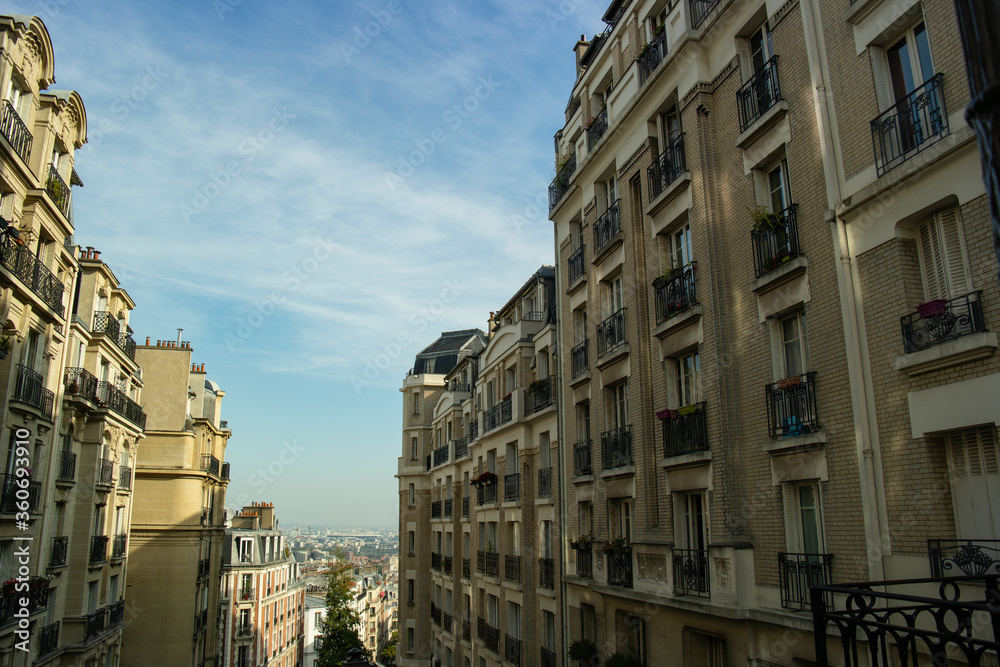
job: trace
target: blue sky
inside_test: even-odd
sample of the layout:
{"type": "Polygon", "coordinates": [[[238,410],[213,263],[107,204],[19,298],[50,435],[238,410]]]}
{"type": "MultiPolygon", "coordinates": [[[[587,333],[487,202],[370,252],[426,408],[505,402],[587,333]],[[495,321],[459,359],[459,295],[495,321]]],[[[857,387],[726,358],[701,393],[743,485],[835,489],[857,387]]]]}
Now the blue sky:
{"type": "Polygon", "coordinates": [[[396,471],[402,412],[398,389],[417,352],[444,330],[480,327],[542,263],[553,263],[553,236],[545,205],[545,189],[553,174],[553,142],[575,77],[573,47],[580,34],[597,32],[607,1],[480,1],[267,2],[242,0],[141,3],[117,1],[41,0],[8,3],[5,12],[41,16],[54,43],[56,89],[76,89],[87,107],[90,142],[77,152],[76,167],[85,185],[73,194],[77,243],[99,249],[137,305],[131,320],[137,341],[176,338],[178,326],[212,379],[228,392],[222,410],[234,433],[226,454],[233,467],[227,506],[250,500],[274,502],[283,523],[396,525],[396,471]]]}

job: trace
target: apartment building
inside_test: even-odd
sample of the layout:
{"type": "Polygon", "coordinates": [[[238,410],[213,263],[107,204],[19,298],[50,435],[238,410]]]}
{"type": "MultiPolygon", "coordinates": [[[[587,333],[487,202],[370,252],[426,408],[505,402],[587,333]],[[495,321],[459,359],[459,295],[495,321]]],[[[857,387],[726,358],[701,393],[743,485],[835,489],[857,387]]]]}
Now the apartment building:
{"type": "Polygon", "coordinates": [[[226,529],[222,552],[223,575],[220,611],[220,632],[223,648],[218,664],[230,667],[248,667],[265,663],[277,667],[296,667],[302,664],[304,648],[306,601],[305,585],[300,580],[298,567],[278,526],[272,503],[253,503],[232,518],[231,527],[226,529]]]}
{"type": "MultiPolygon", "coordinates": [[[[865,627],[884,649],[892,643],[884,626],[873,630],[860,617],[844,620],[842,595],[816,592],[829,608],[814,642],[809,586],[935,576],[995,553],[997,530],[983,504],[996,473],[997,270],[976,143],[961,114],[970,96],[952,2],[849,0],[615,0],[604,13],[605,31],[576,45],[577,76],[556,141],[557,176],[550,185],[550,215],[556,231],[561,380],[559,396],[564,442],[567,644],[587,638],[603,656],[632,655],[642,664],[792,664],[842,660],[840,638],[822,639],[832,617],[844,628],[865,627]]],[[[922,595],[937,588],[900,583],[902,590],[922,595]]]]}
{"type": "Polygon", "coordinates": [[[302,667],[316,667],[318,659],[318,653],[321,645],[322,625],[325,614],[326,606],[325,598],[317,595],[307,594],[305,597],[303,617],[304,621],[303,644],[303,658],[302,667]]]}
{"type": "Polygon", "coordinates": [[[126,626],[120,664],[132,667],[147,665],[151,655],[158,655],[163,664],[218,665],[220,648],[219,622],[225,491],[230,477],[225,451],[231,432],[226,421],[221,419],[224,391],[207,378],[204,364],[191,364],[192,349],[188,341],[157,341],[153,346],[147,337],[146,344],[136,346],[135,358],[143,370],[143,394],[147,415],[146,436],[136,462],[129,554],[132,566],[129,584],[129,599],[141,612],[126,626]]]}
{"type": "Polygon", "coordinates": [[[359,623],[358,630],[359,638],[370,659],[374,661],[389,640],[389,620],[385,579],[376,572],[363,573],[356,567],[352,589],[354,597],[350,604],[351,609],[358,614],[359,623]]]}

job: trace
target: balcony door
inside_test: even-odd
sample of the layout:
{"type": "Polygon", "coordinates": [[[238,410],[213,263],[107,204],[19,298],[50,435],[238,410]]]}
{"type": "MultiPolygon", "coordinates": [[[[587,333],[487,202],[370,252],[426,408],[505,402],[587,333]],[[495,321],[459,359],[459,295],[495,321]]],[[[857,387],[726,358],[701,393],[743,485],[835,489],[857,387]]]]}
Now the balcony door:
{"type": "MultiPolygon", "coordinates": [[[[893,103],[899,104],[934,75],[929,43],[924,23],[922,22],[905,32],[903,36],[885,50],[889,79],[893,103]]],[[[918,109],[906,104],[899,107],[898,114],[900,147],[903,153],[919,145],[924,137],[924,133],[934,134],[933,128],[922,128],[920,121],[922,115],[918,109]]]]}
{"type": "Polygon", "coordinates": [[[609,421],[608,419],[609,430],[616,430],[621,428],[628,424],[628,384],[625,382],[610,389],[609,414],[609,421]]]}
{"type": "Polygon", "coordinates": [[[705,496],[703,492],[679,494],[680,506],[680,538],[678,546],[688,549],[702,551],[707,550],[707,533],[705,496]]]}
{"type": "Polygon", "coordinates": [[[1000,539],[1000,447],[998,447],[996,426],[991,425],[986,427],[950,432],[945,435],[945,443],[948,459],[956,524],[956,535],[959,539],[980,540],[1000,539]]]}

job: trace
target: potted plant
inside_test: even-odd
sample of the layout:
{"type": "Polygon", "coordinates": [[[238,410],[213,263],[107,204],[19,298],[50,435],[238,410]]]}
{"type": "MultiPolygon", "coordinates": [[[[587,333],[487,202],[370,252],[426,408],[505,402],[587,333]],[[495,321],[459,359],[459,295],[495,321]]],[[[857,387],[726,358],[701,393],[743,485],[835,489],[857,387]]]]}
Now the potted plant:
{"type": "Polygon", "coordinates": [[[584,638],[572,642],[569,647],[569,655],[571,659],[577,662],[580,667],[585,667],[597,665],[599,661],[596,644],[592,641],[584,638]]]}
{"type": "Polygon", "coordinates": [[[589,550],[593,539],[592,534],[589,532],[580,535],[576,540],[570,540],[570,545],[573,550],[589,550]]]}
{"type": "Polygon", "coordinates": [[[780,216],[771,212],[764,206],[759,205],[753,208],[747,208],[750,214],[754,224],[753,231],[760,233],[765,232],[777,232],[784,229],[784,225],[780,216]]]}
{"type": "Polygon", "coordinates": [[[605,541],[604,550],[605,553],[610,553],[624,549],[627,545],[625,538],[620,536],[617,536],[608,541],[605,541]]]}
{"type": "Polygon", "coordinates": [[[642,48],[636,51],[635,60],[638,61],[642,59],[650,49],[650,45],[651,44],[647,43],[642,46],[642,48]]]}
{"type": "Polygon", "coordinates": [[[693,414],[698,410],[698,406],[692,403],[691,405],[687,405],[680,408],[677,411],[678,416],[684,416],[693,414]]]}
{"type": "Polygon", "coordinates": [[[488,470],[469,481],[478,488],[485,486],[494,482],[497,478],[496,474],[488,470]]]}
{"type": "Polygon", "coordinates": [[[917,306],[917,313],[920,318],[927,318],[942,314],[947,308],[947,299],[933,299],[917,306]]]}
{"type": "Polygon", "coordinates": [[[541,378],[533,381],[527,386],[526,391],[529,394],[535,394],[544,390],[549,382],[548,378],[542,379],[541,378]]]}

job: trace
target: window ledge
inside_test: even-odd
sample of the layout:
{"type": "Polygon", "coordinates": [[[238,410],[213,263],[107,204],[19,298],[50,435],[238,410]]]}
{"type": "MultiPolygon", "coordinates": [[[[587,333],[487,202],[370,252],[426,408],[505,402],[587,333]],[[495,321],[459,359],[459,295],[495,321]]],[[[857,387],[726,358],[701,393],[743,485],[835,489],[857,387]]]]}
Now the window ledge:
{"type": "Polygon", "coordinates": [[[575,476],[571,481],[576,485],[593,483],[595,478],[592,472],[591,474],[585,475],[575,476]]]}
{"type": "Polygon", "coordinates": [[[774,288],[792,279],[807,270],[808,264],[806,257],[800,254],[800,255],[783,264],[779,267],[756,279],[752,285],[751,291],[758,294],[769,291],[774,288]]]}
{"type": "Polygon", "coordinates": [[[667,469],[679,468],[703,464],[710,462],[713,459],[711,450],[694,452],[687,454],[678,455],[660,459],[659,466],[667,469]]]}
{"type": "Polygon", "coordinates": [[[684,171],[655,198],[646,205],[645,215],[654,215],[685,188],[691,182],[691,173],[688,171],[684,171]]]}
{"type": "Polygon", "coordinates": [[[629,352],[629,347],[628,343],[624,343],[613,351],[598,359],[597,366],[599,370],[603,370],[622,358],[628,356],[629,352]]]}
{"type": "Polygon", "coordinates": [[[824,448],[827,441],[825,430],[821,429],[811,433],[799,436],[793,436],[780,438],[765,443],[764,447],[765,451],[771,454],[782,454],[789,453],[793,451],[806,451],[824,448]]]}
{"type": "Polygon", "coordinates": [[[883,4],[885,0],[857,0],[846,9],[844,18],[848,23],[857,24],[862,21],[883,4]]]}
{"type": "Polygon", "coordinates": [[[601,260],[613,250],[623,243],[623,232],[619,232],[607,242],[597,251],[591,263],[596,266],[596,265],[600,264],[601,260]]]}
{"type": "Polygon", "coordinates": [[[925,349],[898,357],[894,361],[895,369],[913,376],[992,356],[998,346],[998,338],[996,332],[982,332],[976,334],[972,334],[925,349]]]}
{"type": "Polygon", "coordinates": [[[786,99],[779,100],[739,136],[736,141],[737,148],[745,149],[762,134],[768,128],[786,114],[788,110],[788,103],[786,99]]]}
{"type": "Polygon", "coordinates": [[[589,370],[570,380],[569,384],[574,389],[590,381],[591,377],[590,371],[589,370]]]}
{"type": "Polygon", "coordinates": [[[587,280],[586,271],[583,274],[571,283],[568,287],[566,291],[567,295],[571,295],[577,291],[581,286],[586,284],[587,280]]]}
{"type": "Polygon", "coordinates": [[[636,466],[633,463],[632,465],[623,466],[609,470],[605,470],[600,473],[600,477],[603,479],[631,476],[635,474],[636,470],[636,466]]]}
{"type": "Polygon", "coordinates": [[[653,331],[654,336],[661,339],[667,335],[696,322],[702,315],[702,305],[696,304],[679,314],[669,318],[657,326],[653,331]]]}

